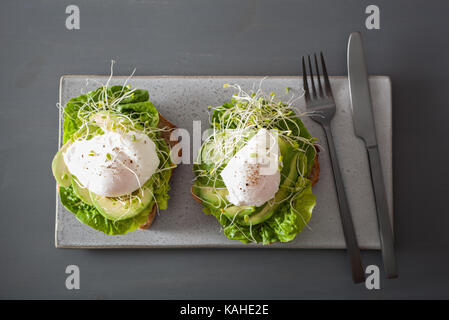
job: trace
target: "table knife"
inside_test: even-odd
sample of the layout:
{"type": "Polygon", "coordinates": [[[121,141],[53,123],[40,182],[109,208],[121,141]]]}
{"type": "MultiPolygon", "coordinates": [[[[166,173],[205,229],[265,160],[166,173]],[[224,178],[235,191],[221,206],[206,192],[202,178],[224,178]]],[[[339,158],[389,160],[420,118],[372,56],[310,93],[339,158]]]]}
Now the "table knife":
{"type": "Polygon", "coordinates": [[[390,223],[389,212],[377,140],[372,107],[371,97],[369,89],[368,76],[365,61],[361,35],[358,31],[350,34],[348,45],[347,59],[349,86],[350,97],[355,134],[364,141],[367,150],[376,206],[378,224],[384,268],[387,278],[395,278],[398,276],[394,249],[393,231],[390,223]]]}

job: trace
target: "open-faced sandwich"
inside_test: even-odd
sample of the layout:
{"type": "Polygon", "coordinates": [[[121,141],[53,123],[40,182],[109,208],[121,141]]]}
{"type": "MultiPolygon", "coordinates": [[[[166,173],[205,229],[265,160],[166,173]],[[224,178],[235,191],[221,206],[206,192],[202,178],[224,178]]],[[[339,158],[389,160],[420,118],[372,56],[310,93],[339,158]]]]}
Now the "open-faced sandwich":
{"type": "Polygon", "coordinates": [[[64,109],[63,136],[63,145],[55,155],[52,165],[52,170],[58,185],[58,190],[62,204],[77,217],[79,221],[97,230],[109,235],[125,234],[138,228],[146,228],[150,226],[158,209],[167,209],[169,182],[174,166],[170,158],[169,131],[175,127],[161,116],[149,99],[148,90],[133,89],[129,86],[110,86],[106,85],[83,95],[70,99],[64,109]]]}
{"type": "Polygon", "coordinates": [[[204,205],[204,213],[214,215],[223,227],[225,235],[230,239],[236,239],[246,243],[250,242],[266,244],[291,241],[309,222],[316,200],[311,187],[318,181],[319,167],[317,152],[314,144],[316,139],[311,136],[294,110],[291,104],[279,101],[274,93],[267,95],[260,91],[247,93],[238,86],[225,84],[225,87],[233,87],[237,92],[232,97],[231,101],[220,106],[212,108],[210,135],[201,146],[194,168],[195,180],[192,189],[193,197],[204,205]]]}

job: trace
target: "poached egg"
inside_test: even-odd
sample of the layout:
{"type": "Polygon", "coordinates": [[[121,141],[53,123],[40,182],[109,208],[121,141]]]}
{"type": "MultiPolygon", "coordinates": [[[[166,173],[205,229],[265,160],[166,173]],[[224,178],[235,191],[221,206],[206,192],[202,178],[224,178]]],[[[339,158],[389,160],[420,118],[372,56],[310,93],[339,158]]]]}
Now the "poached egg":
{"type": "Polygon", "coordinates": [[[72,143],[63,154],[64,161],[68,169],[78,180],[81,185],[97,195],[109,197],[115,197],[130,194],[139,188],[154,174],[158,167],[160,161],[157,155],[156,146],[154,142],[145,134],[133,131],[125,132],[119,132],[107,130],[101,135],[97,135],[88,140],[77,140],[72,143]]]}
{"type": "Polygon", "coordinates": [[[227,199],[233,204],[237,206],[254,206],[259,207],[274,197],[279,189],[280,181],[279,158],[280,152],[277,137],[277,132],[271,132],[265,129],[260,129],[229,161],[226,166],[221,172],[221,176],[229,193],[227,199]]]}

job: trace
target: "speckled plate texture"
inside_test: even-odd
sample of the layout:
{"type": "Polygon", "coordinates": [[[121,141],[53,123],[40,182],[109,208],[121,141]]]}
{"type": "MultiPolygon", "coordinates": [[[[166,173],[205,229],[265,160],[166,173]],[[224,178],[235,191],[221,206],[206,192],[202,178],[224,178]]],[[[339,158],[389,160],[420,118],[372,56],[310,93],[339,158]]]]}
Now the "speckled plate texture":
{"type": "MultiPolygon", "coordinates": [[[[78,221],[75,216],[63,207],[57,194],[56,207],[56,248],[197,248],[202,247],[225,248],[313,248],[332,249],[346,248],[341,226],[335,189],[324,135],[321,127],[306,117],[301,118],[312,135],[318,138],[319,143],[323,148],[319,155],[321,167],[320,180],[313,188],[318,200],[308,227],[291,242],[268,245],[246,244],[226,238],[220,225],[213,216],[202,213],[202,206],[193,200],[190,193],[191,184],[193,179],[192,165],[182,164],[175,170],[171,182],[170,198],[167,210],[162,210],[148,230],[138,230],[121,236],[109,236],[88,227],[78,221]]],[[[261,83],[262,77],[221,77],[152,76],[148,77],[133,77],[129,82],[133,87],[149,90],[150,99],[162,115],[180,128],[185,128],[192,134],[193,121],[201,121],[202,131],[209,127],[209,106],[218,106],[229,100],[233,92],[232,88],[223,89],[224,83],[237,83],[244,89],[258,88],[260,84],[264,91],[277,93],[279,98],[287,100],[293,95],[297,97],[302,93],[302,80],[297,77],[267,77],[261,83]],[[285,87],[292,88],[287,94],[285,87]]],[[[337,106],[337,113],[331,125],[360,248],[367,249],[380,249],[374,198],[371,183],[367,156],[363,142],[354,135],[350,106],[347,77],[331,77],[331,83],[337,106]]],[[[373,76],[369,78],[372,96],[375,122],[391,216],[393,207],[392,187],[392,119],[391,86],[390,79],[385,76],[373,76]]],[[[60,102],[63,107],[69,99],[96,88],[101,83],[106,83],[108,76],[62,76],[60,84],[60,102]]],[[[293,103],[298,109],[305,110],[304,100],[300,98],[293,103]]],[[[110,84],[123,84],[127,77],[114,77],[110,84]]],[[[63,115],[61,111],[59,136],[61,141],[63,115]]]]}

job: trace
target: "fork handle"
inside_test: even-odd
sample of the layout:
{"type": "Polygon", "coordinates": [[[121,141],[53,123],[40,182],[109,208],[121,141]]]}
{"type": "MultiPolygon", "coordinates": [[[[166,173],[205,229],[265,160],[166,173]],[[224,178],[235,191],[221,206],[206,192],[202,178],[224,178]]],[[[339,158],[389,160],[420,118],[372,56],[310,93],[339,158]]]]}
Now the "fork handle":
{"type": "Polygon", "coordinates": [[[351,266],[352,276],[354,283],[364,282],[365,276],[361,260],[360,250],[358,245],[354,227],[346,194],[340,169],[331,130],[330,125],[323,125],[327,141],[332,168],[338,201],[343,231],[351,266]]]}
{"type": "Polygon", "coordinates": [[[377,212],[378,225],[381,244],[383,262],[385,271],[387,278],[397,278],[398,276],[396,261],[394,250],[394,242],[393,233],[390,222],[389,211],[381,166],[379,151],[377,146],[371,146],[367,148],[369,160],[373,187],[377,212]]]}

